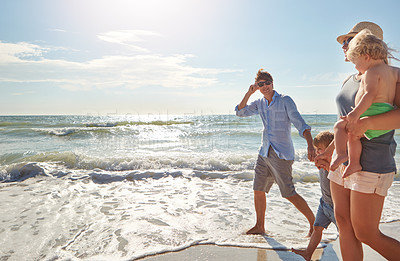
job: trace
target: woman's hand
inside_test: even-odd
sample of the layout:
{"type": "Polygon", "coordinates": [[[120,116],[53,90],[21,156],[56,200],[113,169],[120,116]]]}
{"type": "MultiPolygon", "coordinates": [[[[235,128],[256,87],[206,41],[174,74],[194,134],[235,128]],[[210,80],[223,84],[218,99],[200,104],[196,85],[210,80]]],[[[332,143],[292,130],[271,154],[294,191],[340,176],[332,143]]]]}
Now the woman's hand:
{"type": "Polygon", "coordinates": [[[328,150],[326,150],[326,151],[316,156],[314,160],[315,165],[318,169],[322,169],[321,168],[327,171],[329,171],[330,164],[332,156],[332,152],[331,152],[328,150]]]}
{"type": "Polygon", "coordinates": [[[323,169],[327,171],[330,171],[330,162],[326,161],[328,160],[322,159],[315,159],[315,165],[316,165],[318,169],[323,169]]]}
{"type": "Polygon", "coordinates": [[[357,120],[353,122],[348,122],[346,128],[347,131],[351,134],[358,137],[362,137],[363,135],[368,129],[367,125],[368,117],[364,117],[362,118],[357,120]]]}
{"type": "Polygon", "coordinates": [[[351,111],[351,112],[347,114],[348,115],[340,118],[347,121],[347,123],[352,123],[356,122],[359,118],[354,112],[355,111],[351,111]]]}

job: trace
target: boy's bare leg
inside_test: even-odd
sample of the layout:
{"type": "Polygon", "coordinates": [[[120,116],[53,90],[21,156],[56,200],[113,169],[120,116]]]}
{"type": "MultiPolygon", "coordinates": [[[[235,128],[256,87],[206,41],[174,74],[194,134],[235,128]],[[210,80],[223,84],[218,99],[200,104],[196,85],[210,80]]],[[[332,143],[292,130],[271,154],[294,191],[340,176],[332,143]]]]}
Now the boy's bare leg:
{"type": "Polygon", "coordinates": [[[331,162],[330,169],[332,171],[336,170],[342,163],[346,162],[348,158],[347,153],[347,145],[348,137],[346,130],[346,126],[347,122],[343,120],[340,120],[335,124],[334,129],[334,141],[335,145],[336,153],[333,157],[331,162]]]}
{"type": "Polygon", "coordinates": [[[308,261],[311,260],[312,255],[320,242],[322,237],[323,229],[325,228],[318,226],[314,226],[314,229],[311,236],[310,241],[307,247],[307,249],[303,250],[297,250],[292,248],[291,251],[301,256],[306,260],[308,261]]]}
{"type": "Polygon", "coordinates": [[[348,141],[349,161],[349,163],[345,170],[343,174],[343,178],[344,178],[354,173],[362,170],[362,167],[360,163],[360,159],[362,151],[362,146],[361,142],[359,138],[353,135],[349,134],[348,137],[349,141],[348,141]]]}
{"type": "Polygon", "coordinates": [[[309,232],[307,236],[310,237],[312,234],[313,230],[313,226],[315,219],[315,217],[313,213],[309,207],[307,203],[300,195],[296,194],[292,196],[287,198],[307,219],[310,225],[310,227],[309,232]]]}
{"type": "Polygon", "coordinates": [[[265,232],[265,221],[266,201],[266,197],[265,192],[261,191],[258,191],[254,190],[254,202],[256,213],[256,217],[257,221],[255,226],[246,232],[246,234],[264,234],[265,232]]]}

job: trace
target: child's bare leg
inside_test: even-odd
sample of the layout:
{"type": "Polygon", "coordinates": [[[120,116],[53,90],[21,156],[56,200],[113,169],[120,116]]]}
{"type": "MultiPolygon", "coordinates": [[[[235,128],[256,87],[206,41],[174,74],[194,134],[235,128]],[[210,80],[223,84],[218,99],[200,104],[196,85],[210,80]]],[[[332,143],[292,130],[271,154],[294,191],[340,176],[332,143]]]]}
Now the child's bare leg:
{"type": "Polygon", "coordinates": [[[343,178],[344,178],[354,173],[362,170],[362,167],[360,163],[360,159],[362,151],[362,145],[360,140],[359,137],[349,134],[348,137],[349,141],[348,143],[349,159],[349,163],[345,170],[343,174],[343,178]]]}
{"type": "Polygon", "coordinates": [[[306,260],[308,261],[311,260],[312,255],[320,242],[322,237],[323,229],[325,228],[318,226],[314,226],[314,229],[310,239],[310,241],[307,247],[307,249],[303,250],[297,250],[292,248],[291,251],[301,256],[306,260]]]}
{"type": "Polygon", "coordinates": [[[348,158],[347,153],[347,137],[346,126],[347,122],[344,120],[340,120],[335,124],[334,129],[334,141],[336,152],[331,162],[330,168],[332,171],[336,170],[339,166],[341,164],[347,161],[348,158]]]}

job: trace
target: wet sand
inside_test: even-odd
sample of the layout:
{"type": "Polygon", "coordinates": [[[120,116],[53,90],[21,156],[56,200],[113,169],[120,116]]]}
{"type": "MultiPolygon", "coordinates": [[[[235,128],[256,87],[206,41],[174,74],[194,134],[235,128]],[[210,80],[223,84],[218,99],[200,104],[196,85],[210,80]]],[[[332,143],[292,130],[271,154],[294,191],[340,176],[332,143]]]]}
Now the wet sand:
{"type": "MultiPolygon", "coordinates": [[[[206,260],[210,261],[225,260],[268,261],[298,261],[305,260],[300,256],[295,254],[290,251],[250,248],[230,247],[210,245],[197,245],[178,252],[172,252],[148,257],[140,260],[153,261],[191,260],[206,260]]],[[[326,247],[317,249],[314,253],[312,260],[333,261],[342,260],[340,252],[339,239],[326,244],[326,247]]],[[[396,222],[388,223],[381,223],[380,228],[383,233],[400,240],[400,221],[396,222]]],[[[366,245],[363,245],[364,251],[364,261],[374,261],[387,260],[366,245]]]]}

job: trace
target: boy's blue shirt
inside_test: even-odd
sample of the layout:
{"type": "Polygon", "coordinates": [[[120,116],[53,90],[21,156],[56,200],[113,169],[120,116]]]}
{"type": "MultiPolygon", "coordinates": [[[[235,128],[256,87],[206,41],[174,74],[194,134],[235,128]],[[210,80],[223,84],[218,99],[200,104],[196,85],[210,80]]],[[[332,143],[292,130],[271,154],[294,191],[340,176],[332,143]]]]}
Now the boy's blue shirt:
{"type": "Polygon", "coordinates": [[[235,109],[237,117],[245,117],[259,114],[262,120],[264,127],[262,135],[262,144],[259,151],[259,154],[264,157],[268,157],[268,150],[271,145],[272,147],[279,157],[279,158],[287,160],[294,160],[294,149],[291,137],[291,122],[295,126],[298,131],[300,136],[304,138],[303,134],[306,129],[312,129],[305,122],[298,111],[295,103],[289,96],[280,94],[275,91],[270,104],[264,97],[254,101],[240,110],[238,110],[238,104],[235,109]]]}

